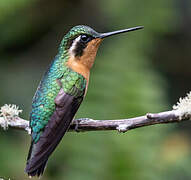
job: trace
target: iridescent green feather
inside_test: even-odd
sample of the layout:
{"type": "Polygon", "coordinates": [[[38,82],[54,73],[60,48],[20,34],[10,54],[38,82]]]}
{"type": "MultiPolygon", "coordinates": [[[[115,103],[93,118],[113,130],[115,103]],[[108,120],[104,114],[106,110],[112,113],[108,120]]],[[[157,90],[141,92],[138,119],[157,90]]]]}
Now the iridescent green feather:
{"type": "Polygon", "coordinates": [[[86,86],[86,81],[84,77],[68,68],[65,68],[65,71],[61,73],[60,72],[50,73],[50,71],[46,74],[39,87],[34,98],[32,108],[30,125],[31,125],[33,133],[33,138],[34,142],[37,142],[40,136],[41,132],[48,122],[55,108],[55,105],[54,100],[59,92],[60,88],[61,88],[59,84],[57,83],[57,79],[61,79],[60,80],[62,84],[62,87],[65,93],[69,94],[75,97],[82,95],[83,94],[75,94],[74,87],[77,88],[83,93],[86,86]]]}

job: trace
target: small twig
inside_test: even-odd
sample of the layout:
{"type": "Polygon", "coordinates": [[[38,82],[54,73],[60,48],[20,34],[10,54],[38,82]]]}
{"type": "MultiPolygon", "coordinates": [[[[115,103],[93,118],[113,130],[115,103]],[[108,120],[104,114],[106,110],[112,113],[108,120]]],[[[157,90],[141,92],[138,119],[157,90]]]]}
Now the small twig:
{"type": "MultiPolygon", "coordinates": [[[[69,131],[76,131],[76,127],[78,127],[77,131],[81,132],[88,131],[109,130],[116,130],[120,132],[125,132],[129,130],[141,127],[148,126],[156,124],[160,124],[169,123],[179,122],[191,119],[191,93],[189,93],[184,99],[180,98],[179,103],[178,101],[177,105],[173,106],[173,110],[164,112],[157,113],[153,114],[154,113],[148,113],[144,116],[137,117],[133,118],[116,120],[95,120],[87,118],[77,119],[71,124],[69,131]]],[[[30,133],[29,121],[23,119],[18,116],[20,111],[17,106],[13,105],[6,105],[1,108],[0,113],[0,124],[5,130],[9,127],[25,130],[29,133],[30,133]]]]}

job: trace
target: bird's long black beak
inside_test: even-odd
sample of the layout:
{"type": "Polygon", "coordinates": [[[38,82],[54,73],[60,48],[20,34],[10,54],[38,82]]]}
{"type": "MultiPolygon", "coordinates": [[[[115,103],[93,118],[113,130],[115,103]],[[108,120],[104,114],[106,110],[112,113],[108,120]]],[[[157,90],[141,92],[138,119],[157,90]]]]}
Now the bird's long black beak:
{"type": "Polygon", "coordinates": [[[104,33],[101,33],[99,37],[100,38],[102,39],[110,36],[122,33],[133,31],[145,28],[142,26],[138,26],[136,27],[130,28],[116,31],[104,33]]]}

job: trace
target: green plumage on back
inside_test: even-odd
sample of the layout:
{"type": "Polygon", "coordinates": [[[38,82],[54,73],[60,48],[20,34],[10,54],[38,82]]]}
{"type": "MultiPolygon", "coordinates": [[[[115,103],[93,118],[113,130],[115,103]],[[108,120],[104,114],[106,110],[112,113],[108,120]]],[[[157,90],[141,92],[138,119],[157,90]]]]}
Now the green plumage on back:
{"type": "Polygon", "coordinates": [[[43,80],[42,80],[33,100],[31,116],[30,125],[32,128],[33,133],[33,137],[32,137],[35,143],[38,141],[40,136],[41,132],[48,122],[55,108],[55,104],[54,100],[58,94],[61,88],[62,87],[65,93],[66,93],[75,97],[75,96],[79,96],[74,89],[75,87],[77,88],[83,93],[84,90],[86,86],[86,82],[85,78],[81,75],[73,71],[69,68],[65,67],[61,70],[55,67],[60,64],[63,64],[62,59],[56,58],[51,67],[49,71],[45,73],[43,80]],[[60,79],[61,84],[58,83],[57,79],[60,79]]]}

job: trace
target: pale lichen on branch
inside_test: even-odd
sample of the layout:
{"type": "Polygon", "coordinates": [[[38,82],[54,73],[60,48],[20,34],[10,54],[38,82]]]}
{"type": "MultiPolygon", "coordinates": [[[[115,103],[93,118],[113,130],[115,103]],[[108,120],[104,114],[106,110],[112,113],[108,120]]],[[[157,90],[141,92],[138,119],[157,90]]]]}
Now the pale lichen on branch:
{"type": "Polygon", "coordinates": [[[173,106],[173,108],[176,112],[176,113],[179,117],[181,121],[182,119],[183,118],[188,117],[186,118],[191,118],[191,92],[189,92],[186,97],[182,98],[179,98],[179,102],[177,102],[177,104],[173,106]]]}
{"type": "Polygon", "coordinates": [[[20,129],[24,129],[25,130],[29,133],[30,133],[29,122],[20,118],[19,119],[19,114],[22,113],[22,110],[19,109],[19,107],[13,104],[14,105],[9,104],[9,105],[6,104],[0,108],[0,126],[5,130],[9,129],[8,128],[8,127],[12,127],[20,129]]]}
{"type": "Polygon", "coordinates": [[[19,116],[19,112],[20,113],[23,111],[18,109],[20,108],[18,106],[9,104],[10,105],[6,104],[5,105],[1,107],[0,112],[0,124],[5,131],[8,128],[9,124],[9,122],[12,122],[16,120],[15,118],[19,116]]]}
{"type": "MultiPolygon", "coordinates": [[[[129,130],[141,127],[148,126],[156,124],[160,124],[169,123],[179,122],[191,119],[191,93],[190,91],[185,98],[180,98],[178,103],[177,104],[173,106],[173,110],[157,113],[148,113],[144,116],[137,117],[133,118],[114,120],[95,120],[87,118],[77,119],[71,124],[69,131],[73,131],[76,130],[76,126],[78,132],[88,131],[109,130],[116,130],[120,132],[125,132],[129,130]]],[[[5,105],[1,107],[0,112],[0,126],[5,130],[9,127],[25,130],[30,134],[30,132],[29,121],[23,119],[19,117],[19,113],[23,112],[15,105],[5,105]]]]}

